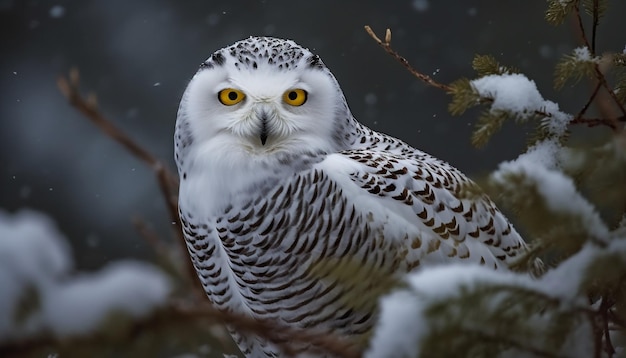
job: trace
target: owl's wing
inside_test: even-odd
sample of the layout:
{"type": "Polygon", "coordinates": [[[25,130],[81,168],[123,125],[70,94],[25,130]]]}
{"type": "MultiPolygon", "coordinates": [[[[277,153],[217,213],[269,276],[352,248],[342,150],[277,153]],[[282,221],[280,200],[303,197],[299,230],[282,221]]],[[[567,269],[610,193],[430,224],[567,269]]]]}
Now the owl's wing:
{"type": "Polygon", "coordinates": [[[398,153],[364,149],[354,149],[330,155],[316,166],[336,182],[358,209],[370,211],[365,215],[370,215],[374,221],[384,221],[386,239],[405,241],[407,263],[410,269],[423,263],[439,263],[459,260],[475,262],[496,268],[510,264],[526,247],[523,240],[504,216],[485,194],[467,194],[477,192],[477,185],[452,166],[422,152],[398,153]]]}

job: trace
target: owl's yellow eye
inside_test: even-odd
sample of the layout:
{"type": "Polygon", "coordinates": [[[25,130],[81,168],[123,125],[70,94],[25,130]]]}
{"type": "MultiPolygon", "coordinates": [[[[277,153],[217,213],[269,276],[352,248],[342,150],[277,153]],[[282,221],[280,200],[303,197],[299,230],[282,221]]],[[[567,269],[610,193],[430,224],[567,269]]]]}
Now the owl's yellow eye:
{"type": "Polygon", "coordinates": [[[245,94],[241,91],[236,89],[231,88],[227,88],[218,92],[218,98],[221,103],[227,106],[231,106],[241,102],[245,98],[245,94]]]}
{"type": "Polygon", "coordinates": [[[283,101],[288,104],[292,106],[300,106],[302,105],[306,102],[307,98],[307,93],[305,90],[301,89],[292,89],[287,91],[286,91],[283,96],[283,101]]]}

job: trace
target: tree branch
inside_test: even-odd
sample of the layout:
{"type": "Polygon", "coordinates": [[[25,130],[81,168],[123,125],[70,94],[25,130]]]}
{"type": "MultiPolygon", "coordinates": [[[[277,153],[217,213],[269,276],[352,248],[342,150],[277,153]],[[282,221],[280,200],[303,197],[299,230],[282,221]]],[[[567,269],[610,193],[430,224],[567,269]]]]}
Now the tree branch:
{"type": "Polygon", "coordinates": [[[595,57],[596,51],[596,37],[597,29],[599,22],[599,0],[593,0],[593,21],[592,28],[591,49],[591,55],[595,57]]]}
{"type": "Polygon", "coordinates": [[[584,44],[588,49],[592,50],[592,49],[588,40],[586,34],[583,23],[582,18],[580,11],[580,4],[578,0],[576,0],[576,4],[574,6],[575,17],[576,17],[580,37],[584,44]]]}
{"type": "MultiPolygon", "coordinates": [[[[69,77],[60,76],[57,81],[58,88],[72,106],[98,127],[104,134],[110,137],[123,146],[127,151],[150,167],[154,172],[158,182],[161,193],[169,213],[170,220],[175,226],[176,241],[181,252],[187,252],[185,241],[182,232],[182,226],[178,214],[177,192],[179,183],[177,177],[164,166],[162,162],[141,146],[102,114],[98,107],[95,94],[91,94],[86,98],[81,95],[79,87],[80,82],[79,71],[75,68],[69,71],[69,77]]],[[[185,260],[184,273],[188,278],[196,291],[204,292],[199,283],[191,260],[185,260]]]]}
{"type": "Polygon", "coordinates": [[[386,52],[403,65],[411,74],[419,79],[429,85],[443,90],[449,93],[452,89],[450,86],[440,83],[434,80],[429,76],[419,72],[410,65],[408,61],[394,50],[393,49],[390,44],[391,38],[391,29],[386,29],[385,37],[384,41],[377,37],[373,31],[370,26],[366,25],[365,30],[386,52]]]}
{"type": "MultiPolygon", "coordinates": [[[[361,355],[349,340],[327,333],[323,333],[289,327],[270,320],[260,320],[247,316],[230,312],[223,312],[207,304],[174,302],[151,316],[139,321],[130,322],[128,329],[115,328],[120,332],[124,332],[129,336],[149,330],[153,332],[160,329],[181,323],[187,325],[198,323],[206,323],[227,325],[240,331],[259,336],[270,341],[287,353],[294,352],[293,343],[311,345],[324,352],[336,357],[353,358],[359,358],[361,355]]],[[[42,349],[52,349],[66,347],[70,348],[84,344],[110,345],[111,337],[104,332],[95,332],[89,335],[78,337],[66,337],[62,339],[57,339],[48,334],[43,336],[0,344],[0,352],[5,356],[24,356],[42,349]]],[[[118,340],[123,337],[114,337],[118,340]]]]}

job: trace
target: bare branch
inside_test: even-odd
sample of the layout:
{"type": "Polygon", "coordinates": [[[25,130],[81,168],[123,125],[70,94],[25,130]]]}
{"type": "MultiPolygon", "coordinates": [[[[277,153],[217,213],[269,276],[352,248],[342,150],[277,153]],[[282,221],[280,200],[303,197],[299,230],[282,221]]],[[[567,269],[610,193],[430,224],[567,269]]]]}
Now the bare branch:
{"type": "Polygon", "coordinates": [[[385,37],[385,41],[383,41],[378,37],[376,35],[371,28],[372,27],[366,25],[365,30],[386,52],[399,62],[413,75],[422,81],[434,87],[442,89],[447,92],[451,92],[452,88],[449,86],[438,82],[434,80],[429,76],[419,72],[410,65],[408,61],[394,50],[392,48],[390,43],[391,41],[391,30],[386,28],[385,37]]]}
{"type": "Polygon", "coordinates": [[[622,122],[626,121],[626,116],[623,116],[615,119],[597,118],[574,118],[569,124],[583,124],[589,127],[602,126],[600,125],[609,127],[615,131],[621,127],[616,125],[616,122],[622,122]]]}
{"type": "MultiPolygon", "coordinates": [[[[57,81],[58,88],[67,99],[69,103],[99,128],[102,132],[122,145],[131,154],[151,167],[155,174],[170,217],[170,221],[175,225],[174,231],[177,238],[177,243],[181,252],[186,252],[186,246],[182,231],[182,227],[178,213],[177,192],[179,183],[177,177],[164,166],[162,162],[141,146],[101,113],[98,107],[95,94],[89,94],[86,98],[81,95],[79,87],[80,83],[79,71],[74,68],[70,72],[67,78],[63,76],[59,77],[57,81]]],[[[203,291],[198,282],[195,270],[190,260],[186,260],[184,274],[192,284],[195,290],[203,291]]]]}
{"type": "Polygon", "coordinates": [[[598,81],[591,94],[588,100],[583,107],[575,117],[576,118],[581,118],[586,112],[591,104],[594,100],[598,94],[599,90],[601,87],[601,83],[598,81]]]}
{"type": "Polygon", "coordinates": [[[578,27],[579,33],[579,35],[583,43],[591,52],[591,48],[592,49],[588,40],[586,34],[583,23],[582,17],[580,11],[580,5],[579,1],[576,1],[574,8],[575,15],[578,27]]]}
{"type": "Polygon", "coordinates": [[[593,22],[592,27],[591,48],[591,52],[592,56],[595,56],[596,52],[596,40],[597,28],[599,24],[599,4],[598,0],[593,0],[593,22]]]}

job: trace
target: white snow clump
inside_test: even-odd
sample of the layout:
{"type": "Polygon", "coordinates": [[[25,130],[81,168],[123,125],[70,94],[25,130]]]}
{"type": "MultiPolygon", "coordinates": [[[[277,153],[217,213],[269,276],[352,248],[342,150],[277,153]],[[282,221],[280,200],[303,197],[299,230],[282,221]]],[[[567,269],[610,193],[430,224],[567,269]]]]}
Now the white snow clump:
{"type": "Polygon", "coordinates": [[[149,264],[128,261],[113,263],[95,273],[70,275],[73,264],[68,244],[53,222],[43,214],[26,210],[13,214],[0,210],[0,342],[16,339],[23,339],[47,331],[59,337],[92,333],[113,312],[125,314],[135,318],[143,317],[165,303],[171,291],[171,284],[165,275],[157,268],[149,264]]]}

